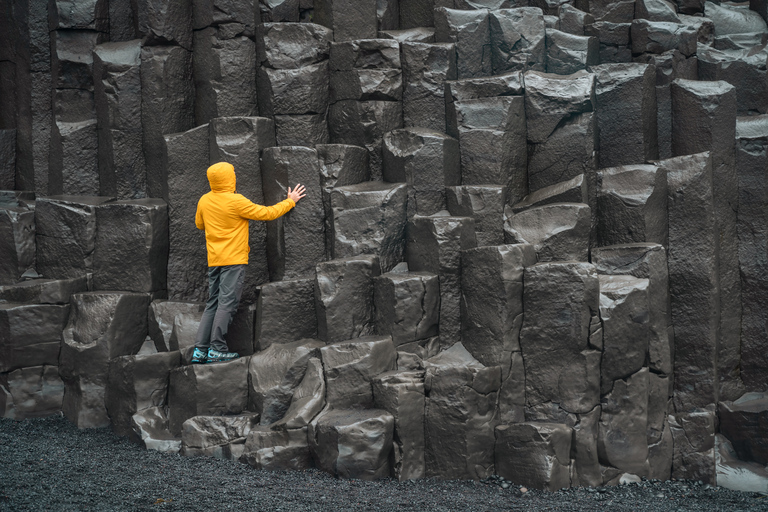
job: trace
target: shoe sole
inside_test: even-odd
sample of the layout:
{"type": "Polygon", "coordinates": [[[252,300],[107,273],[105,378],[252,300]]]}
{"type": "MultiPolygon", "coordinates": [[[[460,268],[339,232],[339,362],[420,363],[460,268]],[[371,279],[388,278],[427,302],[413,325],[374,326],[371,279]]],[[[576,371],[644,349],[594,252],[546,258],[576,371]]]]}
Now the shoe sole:
{"type": "Polygon", "coordinates": [[[221,363],[233,361],[239,359],[239,356],[238,358],[224,359],[210,359],[206,362],[209,363],[221,363]]]}

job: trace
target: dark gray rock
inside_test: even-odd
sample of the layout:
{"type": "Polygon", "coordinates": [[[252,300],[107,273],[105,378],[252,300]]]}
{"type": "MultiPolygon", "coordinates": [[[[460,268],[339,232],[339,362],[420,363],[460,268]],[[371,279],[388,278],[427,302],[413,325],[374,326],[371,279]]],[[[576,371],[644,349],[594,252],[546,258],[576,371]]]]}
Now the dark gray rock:
{"type": "Polygon", "coordinates": [[[446,196],[447,208],[452,216],[469,217],[474,218],[477,246],[489,246],[502,244],[504,239],[503,228],[503,213],[506,200],[504,187],[496,185],[464,185],[466,186],[446,187],[446,196]]]}
{"type": "Polygon", "coordinates": [[[716,35],[757,32],[764,32],[768,31],[768,27],[765,20],[756,12],[746,8],[728,5],[721,5],[707,0],[705,3],[704,15],[714,23],[716,35]]]}
{"type": "Polygon", "coordinates": [[[768,464],[768,440],[763,427],[768,411],[768,395],[764,393],[747,393],[735,401],[720,402],[718,406],[719,432],[727,438],[731,443],[740,460],[757,462],[762,465],[768,464]]]}
{"type": "Polygon", "coordinates": [[[267,427],[254,427],[246,438],[243,455],[240,460],[259,470],[301,470],[308,469],[314,466],[309,449],[307,434],[307,427],[303,428],[278,431],[271,430],[267,427]]]}
{"type": "Polygon", "coordinates": [[[444,85],[446,80],[455,80],[457,76],[455,44],[449,43],[430,44],[419,42],[402,42],[401,46],[403,78],[403,118],[405,127],[421,127],[441,132],[446,129],[445,108],[445,89],[444,85]]]}
{"type": "MultiPolygon", "coordinates": [[[[446,110],[456,110],[452,103],[474,99],[489,98],[500,96],[521,96],[524,92],[523,72],[515,71],[500,75],[458,80],[447,81],[445,86],[446,92],[446,110]]],[[[449,118],[456,118],[456,113],[449,114],[449,118]]]]}
{"type": "Polygon", "coordinates": [[[372,381],[377,375],[395,369],[397,356],[391,336],[364,336],[346,341],[335,342],[320,349],[325,376],[327,393],[326,392],[327,407],[333,409],[368,408],[373,406],[373,394],[372,381]]]}
{"type": "MultiPolygon", "coordinates": [[[[420,27],[406,28],[399,30],[389,30],[379,31],[378,38],[387,39],[394,39],[402,44],[407,42],[424,43],[430,44],[434,43],[434,27],[428,26],[418,26],[420,27]]],[[[401,10],[404,2],[401,2],[401,10]]],[[[406,26],[401,23],[401,27],[406,26]]]]}
{"type": "MultiPolygon", "coordinates": [[[[249,37],[253,37],[255,30],[254,24],[258,24],[259,18],[259,4],[254,5],[254,0],[249,0],[242,2],[234,2],[230,0],[192,0],[193,29],[198,30],[213,25],[238,24],[244,25],[243,34],[249,37]]],[[[271,10],[275,11],[284,11],[286,2],[268,2],[275,5],[271,10]]],[[[298,21],[298,2],[296,2],[296,18],[290,21],[298,21]]]]}
{"type": "Polygon", "coordinates": [[[163,164],[168,180],[168,195],[165,199],[168,203],[169,215],[168,298],[179,300],[204,301],[207,295],[207,257],[205,235],[203,231],[198,230],[190,220],[194,218],[197,203],[202,195],[210,191],[205,172],[206,165],[209,161],[209,126],[206,124],[182,133],[164,136],[163,164]],[[190,169],[194,170],[194,179],[190,178],[190,169]]]}
{"type": "Polygon", "coordinates": [[[195,416],[185,421],[182,427],[181,438],[181,447],[180,454],[187,456],[207,456],[221,459],[238,460],[244,451],[246,438],[257,423],[258,415],[252,414],[231,416],[195,416]]]}
{"type": "Polygon", "coordinates": [[[438,276],[428,272],[390,272],[374,278],[375,332],[381,335],[390,335],[396,347],[432,337],[438,334],[439,306],[440,297],[438,276]]]}
{"type": "Polygon", "coordinates": [[[71,294],[87,291],[87,276],[77,278],[57,280],[47,279],[36,279],[23,281],[17,284],[0,286],[0,303],[60,304],[69,303],[71,294]]]}
{"type": "Polygon", "coordinates": [[[108,11],[109,40],[114,42],[121,41],[128,41],[137,37],[136,30],[136,17],[133,5],[129,2],[121,2],[113,0],[108,0],[108,11]]]}
{"type": "Polygon", "coordinates": [[[376,37],[378,25],[377,14],[377,0],[314,0],[314,21],[333,30],[334,41],[347,41],[361,39],[371,39],[376,37]]]}
{"type": "Polygon", "coordinates": [[[489,20],[489,11],[485,9],[466,11],[437,6],[434,12],[435,41],[439,43],[455,43],[456,49],[457,77],[461,79],[492,75],[492,62],[489,20]]]}
{"type": "Polygon", "coordinates": [[[77,89],[93,91],[93,59],[92,52],[97,44],[103,41],[103,36],[96,32],[88,30],[56,30],[51,36],[51,54],[50,69],[53,89],[77,89]]]}
{"type": "Polygon", "coordinates": [[[738,195],[738,180],[735,164],[736,89],[725,81],[711,82],[679,80],[672,83],[673,115],[673,155],[684,155],[711,150],[714,206],[716,228],[719,244],[718,274],[720,322],[718,361],[721,399],[735,399],[742,395],[744,390],[739,375],[739,360],[741,321],[741,281],[739,276],[737,223],[738,195]]]}
{"type": "Polygon", "coordinates": [[[435,0],[400,0],[399,4],[399,24],[401,29],[413,29],[419,27],[434,27],[434,14],[435,0]]]}
{"type": "Polygon", "coordinates": [[[599,170],[597,174],[597,197],[598,217],[597,234],[599,246],[631,243],[650,242],[668,246],[667,197],[667,183],[665,171],[654,165],[626,165],[599,170]]]}
{"type": "Polygon", "coordinates": [[[48,23],[49,30],[62,29],[83,29],[94,30],[100,32],[109,32],[109,6],[107,0],[90,0],[83,2],[76,2],[72,0],[55,0],[49,4],[48,23]]]}
{"type": "Polygon", "coordinates": [[[536,252],[538,261],[587,261],[591,228],[591,211],[589,205],[578,203],[553,203],[527,209],[515,214],[506,213],[504,223],[504,231],[505,243],[510,244],[525,243],[532,244],[536,252]]]}
{"type": "Polygon", "coordinates": [[[256,37],[257,58],[259,65],[274,69],[297,69],[308,65],[315,64],[328,59],[330,50],[330,44],[333,39],[333,32],[324,26],[311,23],[263,23],[258,26],[256,37]]]}
{"type": "Polygon", "coordinates": [[[69,305],[54,305],[5,303],[0,305],[0,356],[0,372],[9,372],[20,368],[38,366],[58,366],[61,332],[66,325],[70,309],[69,305]]]}
{"type": "Polygon", "coordinates": [[[669,425],[668,415],[671,403],[669,397],[671,386],[670,378],[666,375],[657,374],[649,371],[648,418],[647,433],[649,477],[667,481],[671,476],[673,454],[674,450],[672,445],[673,441],[669,425]]]}
{"type": "Polygon", "coordinates": [[[760,391],[768,378],[768,358],[763,343],[767,336],[768,288],[764,279],[768,262],[766,224],[765,168],[768,163],[768,116],[737,117],[736,134],[736,160],[739,188],[738,232],[739,242],[739,258],[742,292],[741,377],[748,391],[760,391]]]}
{"type": "Polygon", "coordinates": [[[187,49],[192,49],[193,7],[192,2],[176,0],[135,0],[132,4],[134,10],[137,29],[137,34],[145,40],[148,45],[171,44],[176,44],[187,49]]]}
{"type": "Polygon", "coordinates": [[[527,121],[527,136],[530,143],[543,143],[554,132],[564,119],[571,117],[575,114],[593,111],[595,104],[595,75],[582,70],[566,76],[530,71],[525,73],[525,96],[526,104],[525,109],[527,121]]]}
{"type": "Polygon", "coordinates": [[[768,80],[766,76],[766,60],[768,60],[768,51],[764,45],[759,49],[727,50],[721,51],[701,44],[697,55],[699,63],[699,79],[709,81],[723,80],[738,88],[737,101],[737,110],[740,116],[757,113],[765,113],[768,108],[768,80]]]}
{"type": "Polygon", "coordinates": [[[392,371],[383,373],[373,381],[374,407],[388,412],[394,417],[394,437],[391,467],[393,476],[401,481],[425,477],[425,446],[424,423],[425,402],[424,389],[424,371],[392,371]]]}
{"type": "Polygon", "coordinates": [[[582,174],[565,181],[541,188],[529,194],[519,202],[512,206],[512,212],[518,213],[531,207],[536,206],[542,206],[547,204],[567,202],[572,203],[588,203],[589,199],[588,183],[585,175],[582,174]]]}
{"type": "Polygon", "coordinates": [[[462,251],[476,247],[476,242],[473,219],[468,217],[454,217],[441,215],[429,216],[417,216],[408,224],[406,252],[407,260],[410,270],[430,272],[439,276],[440,286],[440,325],[439,330],[441,341],[449,345],[460,340],[460,299],[461,277],[461,255],[462,251]]]}
{"type": "Polygon", "coordinates": [[[45,277],[54,278],[76,278],[92,271],[96,234],[96,208],[109,202],[113,198],[84,196],[51,196],[37,200],[35,208],[36,242],[36,270],[45,277]]]}
{"type": "Polygon", "coordinates": [[[708,153],[666,159],[658,164],[667,172],[668,186],[669,240],[668,259],[672,319],[675,332],[675,360],[674,364],[675,408],[678,412],[688,410],[694,407],[703,407],[716,401],[718,396],[717,354],[720,319],[720,291],[718,279],[718,259],[717,226],[713,201],[712,162],[708,153]]]}
{"type": "Polygon", "coordinates": [[[648,421],[648,385],[649,373],[646,367],[632,375],[615,381],[609,393],[602,397],[598,442],[598,451],[600,463],[604,466],[616,469],[620,472],[636,475],[641,477],[649,475],[647,434],[646,430],[648,421]]]}
{"type": "Polygon", "coordinates": [[[121,292],[86,292],[73,295],[69,322],[61,335],[61,350],[59,362],[59,372],[65,384],[65,395],[62,407],[65,416],[80,428],[103,427],[110,423],[105,406],[105,393],[108,381],[109,360],[118,356],[134,355],[138,352],[147,336],[147,312],[150,301],[149,294],[121,292]]]}
{"type": "Polygon", "coordinates": [[[134,414],[131,420],[131,424],[135,437],[141,440],[138,443],[146,448],[162,452],[174,453],[178,453],[181,447],[181,440],[173,436],[169,430],[169,426],[167,408],[156,407],[152,407],[134,414]]]}
{"type": "Polygon", "coordinates": [[[352,69],[354,70],[337,71],[331,72],[330,93],[330,101],[335,102],[343,100],[350,100],[367,101],[371,100],[390,101],[402,101],[402,71],[398,69],[352,69]]]}
{"type": "Polygon", "coordinates": [[[231,362],[201,365],[183,366],[171,372],[168,400],[169,410],[169,431],[176,436],[180,436],[184,422],[190,418],[202,415],[232,415],[239,414],[246,410],[248,401],[248,358],[240,358],[231,362]],[[225,389],[226,393],[221,392],[225,389]]]}
{"type": "Polygon", "coordinates": [[[650,21],[657,21],[679,23],[681,18],[677,15],[677,9],[675,4],[667,0],[639,0],[635,6],[635,17],[639,19],[646,19],[650,21]]]}
{"type": "Polygon", "coordinates": [[[565,75],[596,65],[600,60],[599,56],[600,42],[596,37],[570,34],[559,30],[547,29],[546,32],[547,72],[565,75]]]}
{"type": "MultiPolygon", "coordinates": [[[[697,42],[706,45],[712,45],[715,41],[715,30],[713,22],[709,18],[698,16],[692,16],[681,14],[679,17],[681,22],[693,28],[697,31],[697,42]]],[[[727,35],[722,38],[729,38],[730,35],[727,35]]]]}
{"type": "Polygon", "coordinates": [[[319,263],[316,268],[315,297],[319,338],[329,343],[351,339],[374,333],[373,278],[380,274],[380,265],[377,256],[362,255],[319,263]]]}
{"type": "Polygon", "coordinates": [[[163,166],[163,135],[167,134],[183,132],[194,127],[194,96],[192,70],[192,52],[177,46],[144,46],[141,50],[141,126],[143,138],[143,151],[146,168],[147,197],[168,198],[168,177],[163,166]]]}
{"type": "Polygon", "coordinates": [[[368,254],[378,256],[382,272],[388,271],[403,260],[405,247],[406,207],[408,201],[406,184],[402,183],[391,184],[373,181],[352,185],[336,187],[331,192],[332,223],[333,243],[331,254],[335,259],[368,254]]]}
{"type": "Polygon", "coordinates": [[[36,210],[27,206],[22,206],[17,203],[13,206],[0,206],[0,231],[1,235],[0,254],[0,284],[7,285],[15,284],[21,280],[21,276],[35,265],[36,255],[36,210]]]}
{"type": "Polygon", "coordinates": [[[516,484],[532,488],[553,491],[570,487],[570,457],[572,438],[572,429],[563,424],[549,423],[529,422],[498,426],[495,430],[496,471],[501,476],[516,484]]]}
{"type": "Polygon", "coordinates": [[[209,27],[194,33],[194,54],[193,65],[195,92],[195,122],[199,125],[209,122],[213,118],[231,116],[252,116],[258,114],[256,84],[256,71],[257,63],[255,45],[253,41],[243,36],[228,38],[215,28],[209,27]]]}
{"type": "Polygon", "coordinates": [[[304,378],[307,371],[310,358],[319,356],[318,349],[324,345],[322,341],[305,339],[291,343],[274,344],[267,348],[253,355],[250,359],[248,371],[249,375],[249,386],[248,399],[254,410],[260,414],[260,425],[269,425],[281,420],[290,406],[294,391],[298,388],[304,378]]]}
{"type": "Polygon", "coordinates": [[[524,317],[520,340],[526,375],[526,401],[529,408],[548,402],[553,402],[569,413],[585,414],[593,410],[599,401],[599,369],[601,352],[590,343],[591,327],[598,315],[599,299],[599,284],[596,270],[591,264],[583,262],[538,263],[526,269],[524,279],[524,317]],[[570,318],[570,323],[562,323],[558,318],[570,318]]]}
{"type": "Polygon", "coordinates": [[[570,4],[566,3],[561,5],[558,15],[559,19],[559,30],[568,33],[576,35],[585,35],[585,26],[594,23],[594,18],[591,14],[580,9],[570,4]]]}
{"type": "Polygon", "coordinates": [[[704,11],[704,0],[675,0],[678,8],[678,12],[691,15],[703,13],[704,11]]]}
{"type": "MultiPolygon", "coordinates": [[[[173,334],[174,328],[177,324],[176,319],[181,315],[188,315],[195,318],[199,321],[205,306],[205,303],[195,302],[181,302],[165,300],[153,300],[148,309],[148,317],[147,321],[148,335],[154,343],[155,347],[158,352],[167,352],[171,350],[170,345],[170,341],[173,334]]],[[[178,349],[178,332],[174,343],[178,349]]]]}
{"type": "Polygon", "coordinates": [[[496,400],[501,381],[501,369],[497,367],[486,367],[472,357],[460,342],[450,348],[423,362],[426,370],[425,383],[426,404],[425,417],[425,450],[426,476],[444,479],[483,479],[494,473],[494,429],[499,421],[496,410],[496,400]]]}
{"type": "Polygon", "coordinates": [[[60,413],[64,392],[64,386],[58,373],[58,367],[46,365],[21,368],[9,373],[0,373],[0,417],[12,419],[19,421],[29,418],[42,417],[60,413]]]}
{"type": "Polygon", "coordinates": [[[399,27],[399,0],[377,0],[377,23],[378,31],[396,29],[399,27]]]}
{"type": "Polygon", "coordinates": [[[317,467],[341,478],[351,478],[365,480],[374,480],[388,477],[390,473],[390,454],[393,448],[394,418],[389,412],[377,409],[367,410],[331,410],[321,415],[309,426],[308,433],[309,446],[314,460],[317,467]]]}
{"type": "Polygon", "coordinates": [[[497,75],[510,71],[526,71],[530,70],[545,71],[547,56],[545,25],[545,21],[541,11],[535,7],[519,7],[521,8],[492,10],[489,19],[491,56],[493,74],[497,75]]]}
{"type": "Polygon", "coordinates": [[[286,430],[306,427],[324,408],[326,404],[326,385],[322,363],[320,357],[313,357],[308,360],[306,370],[303,378],[299,384],[293,391],[289,406],[282,419],[272,425],[274,429],[286,430]]]}
{"type": "Polygon", "coordinates": [[[258,350],[265,350],[273,344],[291,343],[306,338],[317,337],[317,324],[314,300],[314,279],[296,279],[263,284],[259,290],[256,312],[255,337],[255,345],[258,350]]]}
{"type": "Polygon", "coordinates": [[[330,63],[331,71],[347,71],[357,69],[401,69],[401,61],[399,44],[396,40],[386,39],[367,39],[331,43],[330,54],[330,63]]]}
{"type": "Polygon", "coordinates": [[[714,410],[714,405],[710,405],[707,409],[695,409],[690,412],[678,413],[670,417],[670,428],[674,442],[674,450],[672,472],[672,477],[677,479],[700,480],[711,485],[715,483],[716,470],[714,441],[715,439],[717,416],[714,410]]]}
{"type": "Polygon", "coordinates": [[[634,16],[635,10],[635,1],[631,0],[590,0],[589,5],[590,12],[597,21],[607,21],[617,23],[624,23],[631,22],[634,16]]]}
{"type": "Polygon", "coordinates": [[[277,145],[282,146],[289,146],[293,145],[306,146],[310,146],[329,143],[330,137],[328,130],[326,113],[320,114],[288,115],[274,115],[277,145]]]}
{"type": "Polygon", "coordinates": [[[163,292],[167,289],[168,237],[168,207],[164,201],[157,199],[141,199],[137,200],[109,202],[96,208],[96,219],[97,227],[93,255],[93,290],[123,290],[139,292],[163,292]]]}
{"type": "Polygon", "coordinates": [[[316,114],[323,113],[327,110],[329,98],[329,69],[327,60],[314,64],[310,64],[299,68],[283,69],[273,69],[262,66],[257,73],[259,113],[267,118],[276,115],[299,114],[316,114]]]}
{"type": "Polygon", "coordinates": [[[257,31],[260,20],[264,24],[272,22],[296,22],[300,21],[302,1],[298,0],[279,0],[275,1],[265,0],[259,0],[255,7],[256,13],[256,17],[257,31]]]}
{"type": "Polygon", "coordinates": [[[306,187],[308,192],[301,205],[282,217],[267,224],[267,258],[270,280],[278,280],[289,278],[310,277],[317,263],[325,259],[325,223],[322,199],[321,177],[317,152],[311,148],[296,146],[265,148],[262,153],[262,180],[264,187],[264,199],[267,204],[274,204],[285,199],[288,188],[300,183],[306,187]]]}
{"type": "Polygon", "coordinates": [[[604,167],[641,163],[659,158],[655,77],[655,70],[653,66],[636,63],[620,63],[595,66],[591,68],[595,75],[596,108],[599,137],[599,166],[604,167]]]}
{"type": "Polygon", "coordinates": [[[119,435],[128,437],[137,443],[140,439],[133,430],[131,423],[133,415],[150,407],[162,407],[166,405],[170,371],[178,367],[181,363],[179,351],[143,355],[127,355],[114,358],[109,361],[108,377],[105,395],[105,405],[114,432],[119,435]]]}
{"type": "MultiPolygon", "coordinates": [[[[730,34],[718,37],[714,37],[714,28],[710,21],[708,28],[711,29],[708,40],[710,45],[719,50],[732,50],[751,49],[756,46],[761,46],[768,41],[767,34],[758,32],[742,34],[730,34]]],[[[703,44],[708,44],[703,40],[700,32],[699,42],[703,44]]]]}
{"type": "Polygon", "coordinates": [[[657,22],[640,19],[632,20],[631,32],[632,50],[633,54],[648,53],[660,54],[670,50],[678,50],[687,57],[696,53],[696,46],[699,33],[695,27],[681,23],[657,22]]]}
{"type": "Polygon", "coordinates": [[[0,163],[0,189],[14,189],[15,175],[16,129],[0,129],[0,163]]]}

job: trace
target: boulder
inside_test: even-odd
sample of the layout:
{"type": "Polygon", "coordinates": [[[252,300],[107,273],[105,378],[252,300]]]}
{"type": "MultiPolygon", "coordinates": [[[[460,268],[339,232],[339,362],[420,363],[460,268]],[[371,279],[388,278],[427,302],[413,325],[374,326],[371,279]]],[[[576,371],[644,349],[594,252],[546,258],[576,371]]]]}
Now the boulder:
{"type": "Polygon", "coordinates": [[[503,241],[503,216],[505,201],[505,187],[498,185],[463,185],[465,186],[446,187],[446,195],[447,209],[452,216],[469,217],[474,219],[477,242],[478,246],[500,245],[503,241]]]}
{"type": "Polygon", "coordinates": [[[534,6],[508,9],[495,9],[491,11],[489,19],[491,58],[493,74],[497,75],[512,71],[545,71],[547,57],[545,20],[541,10],[534,6]]]}
{"type": "Polygon", "coordinates": [[[306,427],[297,429],[275,431],[268,428],[256,426],[252,428],[246,438],[243,454],[239,460],[259,470],[305,470],[314,466],[309,449],[306,427]]]}
{"type": "Polygon", "coordinates": [[[589,205],[577,203],[554,203],[530,208],[515,214],[507,214],[504,222],[505,244],[532,244],[539,261],[587,261],[591,228],[591,213],[589,205]]]}
{"type": "Polygon", "coordinates": [[[169,424],[167,411],[167,407],[152,407],[138,412],[131,417],[131,426],[135,437],[139,439],[139,444],[146,448],[162,452],[175,453],[179,453],[181,446],[181,439],[173,436],[169,430],[169,424]]]}
{"type": "Polygon", "coordinates": [[[64,386],[58,372],[57,366],[46,365],[21,368],[7,373],[0,373],[0,417],[21,421],[28,418],[42,417],[60,413],[64,392],[64,386]]]}
{"type": "Polygon", "coordinates": [[[436,6],[434,13],[435,41],[439,43],[455,43],[456,49],[457,78],[461,79],[492,75],[492,57],[490,47],[489,11],[485,9],[473,10],[460,10],[436,6]]]}
{"type": "Polygon", "coordinates": [[[12,206],[4,206],[0,207],[0,263],[0,285],[13,285],[20,281],[23,274],[35,265],[36,253],[36,214],[35,209],[17,203],[12,206]]]}
{"type": "Polygon", "coordinates": [[[401,42],[403,82],[403,121],[405,127],[421,127],[440,132],[445,131],[445,90],[444,85],[446,80],[456,80],[457,74],[455,45],[451,43],[439,43],[417,42],[401,42]]]}
{"type": "Polygon", "coordinates": [[[313,357],[308,360],[307,367],[303,378],[299,384],[293,391],[290,404],[282,419],[273,424],[272,428],[278,430],[288,430],[306,427],[324,408],[326,404],[325,392],[326,388],[322,363],[319,357],[313,357]]]}
{"type": "Polygon", "coordinates": [[[553,491],[570,487],[570,457],[572,438],[572,429],[563,424],[531,422],[499,426],[495,428],[496,472],[501,476],[516,484],[532,488],[553,491]]]}
{"type": "Polygon", "coordinates": [[[291,343],[306,338],[313,338],[317,336],[317,323],[314,300],[314,279],[307,278],[272,282],[262,285],[259,290],[258,301],[256,306],[255,345],[258,350],[265,350],[273,344],[291,343]]]}
{"type": "Polygon", "coordinates": [[[244,451],[246,439],[257,423],[258,415],[253,414],[231,416],[194,416],[183,423],[181,435],[181,447],[180,454],[187,456],[207,456],[221,459],[238,460],[244,451]]]}

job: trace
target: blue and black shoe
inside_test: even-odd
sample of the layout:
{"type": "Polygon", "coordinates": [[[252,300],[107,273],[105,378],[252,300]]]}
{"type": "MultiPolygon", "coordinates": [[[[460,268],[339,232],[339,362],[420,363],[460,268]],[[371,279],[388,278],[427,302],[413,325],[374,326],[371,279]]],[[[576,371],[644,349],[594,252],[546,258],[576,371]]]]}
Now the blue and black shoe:
{"type": "Polygon", "coordinates": [[[231,361],[240,357],[238,353],[232,352],[223,352],[217,351],[212,348],[208,350],[207,359],[209,363],[224,362],[231,361]]]}
{"type": "Polygon", "coordinates": [[[206,350],[195,347],[191,361],[192,364],[205,364],[208,360],[208,356],[206,350]]]}

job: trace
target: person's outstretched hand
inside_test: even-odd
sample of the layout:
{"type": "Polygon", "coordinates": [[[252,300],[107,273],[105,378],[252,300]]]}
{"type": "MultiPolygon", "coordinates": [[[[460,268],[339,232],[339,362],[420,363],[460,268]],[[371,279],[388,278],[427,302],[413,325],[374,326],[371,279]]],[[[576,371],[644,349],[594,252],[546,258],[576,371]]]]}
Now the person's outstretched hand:
{"type": "Polygon", "coordinates": [[[306,196],[306,191],[305,187],[298,183],[292,190],[290,186],[288,189],[287,197],[293,200],[296,204],[302,198],[306,196]]]}

